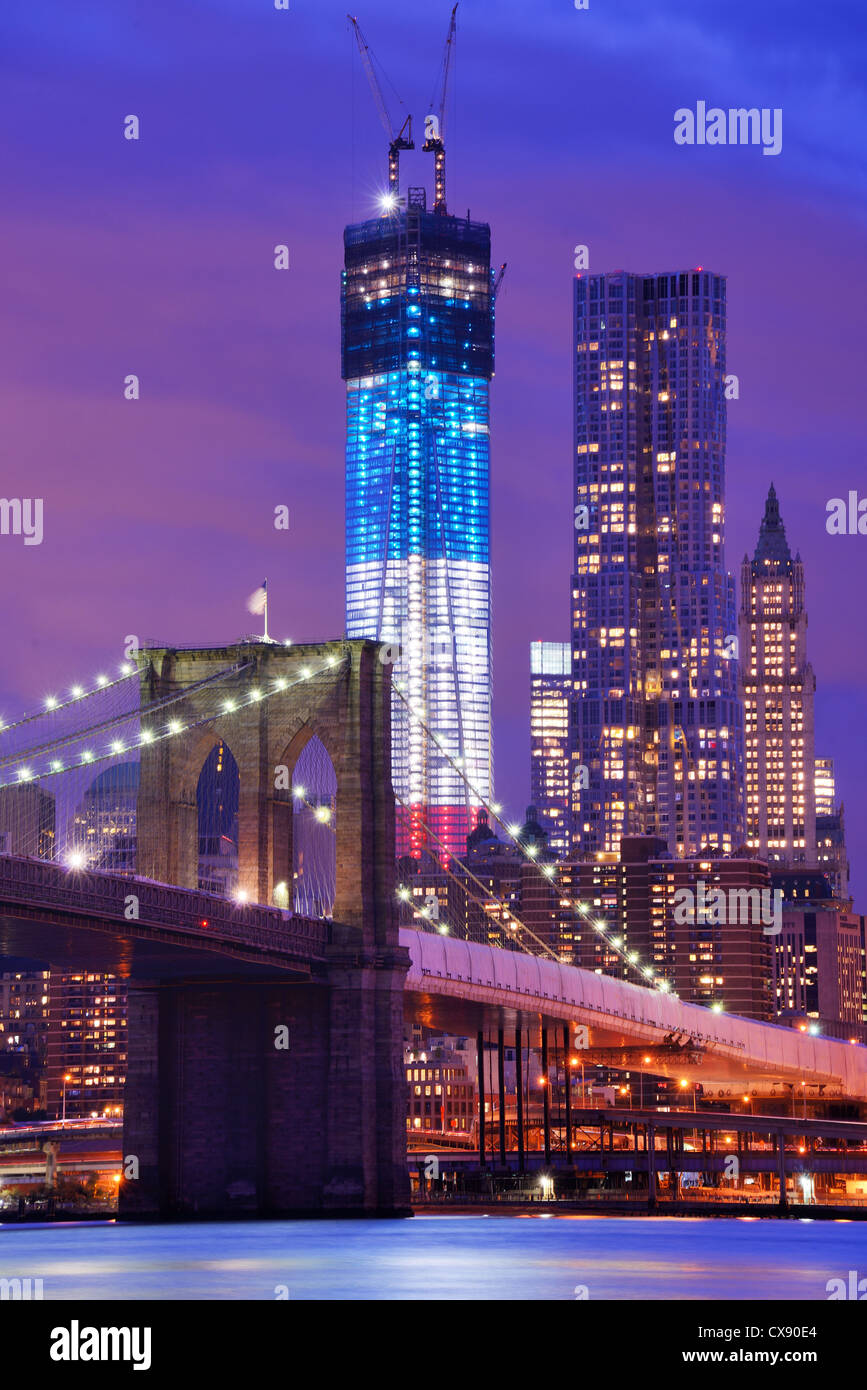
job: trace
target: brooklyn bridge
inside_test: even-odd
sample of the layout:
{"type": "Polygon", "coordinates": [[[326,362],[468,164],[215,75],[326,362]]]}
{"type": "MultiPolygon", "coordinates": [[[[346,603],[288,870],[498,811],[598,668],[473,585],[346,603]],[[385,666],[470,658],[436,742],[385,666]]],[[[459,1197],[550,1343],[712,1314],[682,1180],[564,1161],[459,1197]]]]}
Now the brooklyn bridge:
{"type": "MultiPolygon", "coordinates": [[[[486,1044],[498,1049],[498,1157],[507,1163],[502,1056],[506,1042],[517,1051],[581,1048],[584,1060],[755,1095],[803,1088],[857,1108],[867,1102],[867,1054],[865,1048],[703,1008],[656,989],[585,971],[530,950],[507,950],[398,926],[394,802],[390,764],[391,673],[371,641],[336,641],[299,646],[247,642],[220,648],[147,647],[137,654],[135,672],[118,682],[137,697],[129,706],[64,725],[64,710],[11,727],[1,762],[4,847],[0,860],[0,955],[114,974],[128,984],[128,1061],[124,1101],[123,1154],[135,1174],[120,1185],[119,1213],[126,1218],[187,1217],[230,1212],[394,1214],[409,1211],[405,1045],[407,1020],[477,1039],[482,1088],[486,1044]],[[37,788],[132,756],[138,764],[136,871],[94,870],[56,843],[51,856],[40,853],[37,788]],[[286,892],[295,860],[292,786],[313,740],[326,751],[335,782],[333,799],[316,813],[334,837],[333,903],[303,912],[286,892]],[[237,892],[231,897],[201,890],[196,788],[205,759],[222,745],[232,749],[239,780],[237,892]]],[[[653,1117],[633,1116],[634,1166],[640,1166],[641,1127],[646,1168],[655,1175],[653,1117]]],[[[785,1193],[787,1120],[767,1120],[785,1193]]],[[[478,1162],[486,1163],[483,1095],[478,1162]]],[[[564,1158],[574,1163],[570,1115],[564,1158]]],[[[852,1125],[851,1138],[863,1143],[867,1127],[852,1125]]],[[[545,1111],[545,1157],[550,1159],[550,1125],[545,1111]]],[[[831,1124],[826,1139],[848,1130],[831,1124]]],[[[576,1104],[573,1123],[588,1117],[576,1104]]]]}

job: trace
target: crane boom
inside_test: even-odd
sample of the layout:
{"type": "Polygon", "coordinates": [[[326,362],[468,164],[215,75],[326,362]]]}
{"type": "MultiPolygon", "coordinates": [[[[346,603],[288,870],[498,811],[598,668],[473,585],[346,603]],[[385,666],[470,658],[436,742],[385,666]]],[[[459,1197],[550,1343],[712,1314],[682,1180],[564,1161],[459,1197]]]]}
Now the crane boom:
{"type": "Polygon", "coordinates": [[[363,65],[377,108],[381,122],[389,140],[389,194],[395,199],[395,207],[399,189],[399,151],[404,150],[411,150],[415,148],[412,136],[412,117],[408,114],[399,130],[396,130],[389,113],[373,63],[371,51],[356,18],[346,15],[353,28],[363,65]]]}
{"type": "MultiPolygon", "coordinates": [[[[433,152],[435,156],[435,193],[434,212],[446,213],[444,125],[448,83],[456,35],[456,13],[459,3],[455,3],[451,15],[450,24],[443,57],[441,71],[442,75],[439,105],[425,120],[425,142],[422,148],[427,152],[433,152]]],[[[435,95],[430,104],[434,107],[435,95]]]]}

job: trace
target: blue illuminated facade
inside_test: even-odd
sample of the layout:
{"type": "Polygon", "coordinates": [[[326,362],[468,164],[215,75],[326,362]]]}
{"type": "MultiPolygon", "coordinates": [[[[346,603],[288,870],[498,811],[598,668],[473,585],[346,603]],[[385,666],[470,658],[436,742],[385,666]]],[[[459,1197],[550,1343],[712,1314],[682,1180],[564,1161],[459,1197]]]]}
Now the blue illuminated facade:
{"type": "Polygon", "coordinates": [[[398,853],[462,854],[478,804],[448,760],[456,761],[484,800],[491,799],[491,660],[489,510],[489,383],[493,373],[493,304],[489,226],[425,210],[419,190],[411,190],[407,209],[346,228],[342,299],[342,371],[347,393],[346,498],[346,628],[348,638],[371,638],[390,645],[395,682],[437,738],[434,744],[396,695],[393,704],[393,782],[398,801],[398,853]]]}

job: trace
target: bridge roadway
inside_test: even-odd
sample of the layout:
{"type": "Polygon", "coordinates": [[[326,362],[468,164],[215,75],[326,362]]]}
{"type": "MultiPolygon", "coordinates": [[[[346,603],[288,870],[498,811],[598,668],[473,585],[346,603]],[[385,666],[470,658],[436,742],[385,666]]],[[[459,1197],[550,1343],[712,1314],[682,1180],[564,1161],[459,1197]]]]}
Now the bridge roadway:
{"type": "Polygon", "coordinates": [[[758,1082],[764,1094],[795,1085],[799,1103],[805,1081],[812,1099],[823,1086],[822,1098],[867,1099],[867,1047],[805,1034],[791,1028],[713,1011],[634,984],[565,965],[551,959],[453,939],[446,936],[402,928],[399,942],[410,951],[411,963],[405,986],[406,1013],[417,1021],[452,1034],[471,1035],[480,1029],[527,1029],[533,1046],[542,1027],[565,1023],[589,1026],[589,1050],[574,1054],[589,1064],[601,1059],[610,1067],[700,1082],[706,1094],[712,1085],[736,1097],[743,1088],[758,1082]],[[648,1065],[641,1060],[648,1052],[653,1061],[648,1065]],[[680,1042],[667,1041],[680,1034],[680,1042]]]}
{"type": "MultiPolygon", "coordinates": [[[[656,991],[542,958],[402,927],[399,940],[411,958],[403,996],[408,1017],[458,1035],[485,1029],[526,1029],[533,1046],[542,1026],[588,1025],[590,1049],[582,1059],[638,1072],[649,1048],[652,1074],[700,1081],[702,1085],[759,1083],[826,1088],[823,1096],[867,1100],[867,1048],[709,1010],[656,991]]],[[[333,924],[258,905],[239,905],[218,897],[137,878],[73,870],[38,860],[0,856],[0,955],[49,963],[55,967],[111,972],[128,981],[261,979],[314,982],[322,977],[333,924]]]]}
{"type": "Polygon", "coordinates": [[[126,981],[219,978],[310,978],[324,961],[329,932],[328,922],[298,917],[276,908],[245,904],[144,879],[101,873],[69,870],[59,864],[0,855],[0,955],[50,963],[56,968],[81,968],[115,974],[126,981]]]}

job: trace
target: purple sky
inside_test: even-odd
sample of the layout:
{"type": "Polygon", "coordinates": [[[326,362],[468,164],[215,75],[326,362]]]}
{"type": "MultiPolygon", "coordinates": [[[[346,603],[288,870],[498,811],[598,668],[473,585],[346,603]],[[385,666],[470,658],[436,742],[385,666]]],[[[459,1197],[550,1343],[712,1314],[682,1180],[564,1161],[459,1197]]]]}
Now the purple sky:
{"type": "MultiPolygon", "coordinates": [[[[5,717],[120,661],[124,635],[179,642],[232,640],[250,628],[244,598],[268,574],[275,635],[310,640],[341,635],[343,622],[343,389],[339,372],[339,285],[343,223],[369,214],[385,173],[385,144],[345,19],[345,0],[292,0],[288,14],[266,0],[88,0],[86,17],[62,0],[5,0],[0,28],[0,186],[3,190],[2,341],[3,496],[44,498],[45,542],[37,548],[0,536],[6,658],[0,670],[0,711],[5,717]],[[273,531],[273,508],[286,502],[292,514],[289,534],[273,531]],[[273,245],[288,242],[293,269],[273,270],[273,245]],[[123,377],[140,375],[142,400],[123,401],[123,377]],[[123,117],[140,116],[141,141],[123,140],[123,117]]],[[[768,483],[775,480],[790,541],[806,561],[812,661],[818,678],[817,752],[836,758],[856,890],[867,887],[861,866],[867,846],[864,580],[867,538],[826,535],[825,502],[867,484],[864,457],[865,30],[861,2],[697,5],[691,0],[592,0],[586,12],[563,0],[463,0],[447,133],[450,208],[492,223],[495,260],[510,263],[498,310],[492,453],[496,777],[498,795],[519,812],[528,798],[528,641],[567,638],[571,557],[571,247],[589,244],[592,270],[660,271],[701,265],[728,276],[729,370],[739,374],[742,398],[729,406],[727,559],[733,570],[754,545],[768,483]],[[783,153],[768,158],[757,148],[675,147],[674,110],[703,99],[712,105],[783,107],[783,153]]],[[[359,19],[378,58],[419,123],[429,108],[451,4],[359,0],[359,19]]],[[[430,157],[406,157],[408,182],[431,184],[430,157]]]]}

